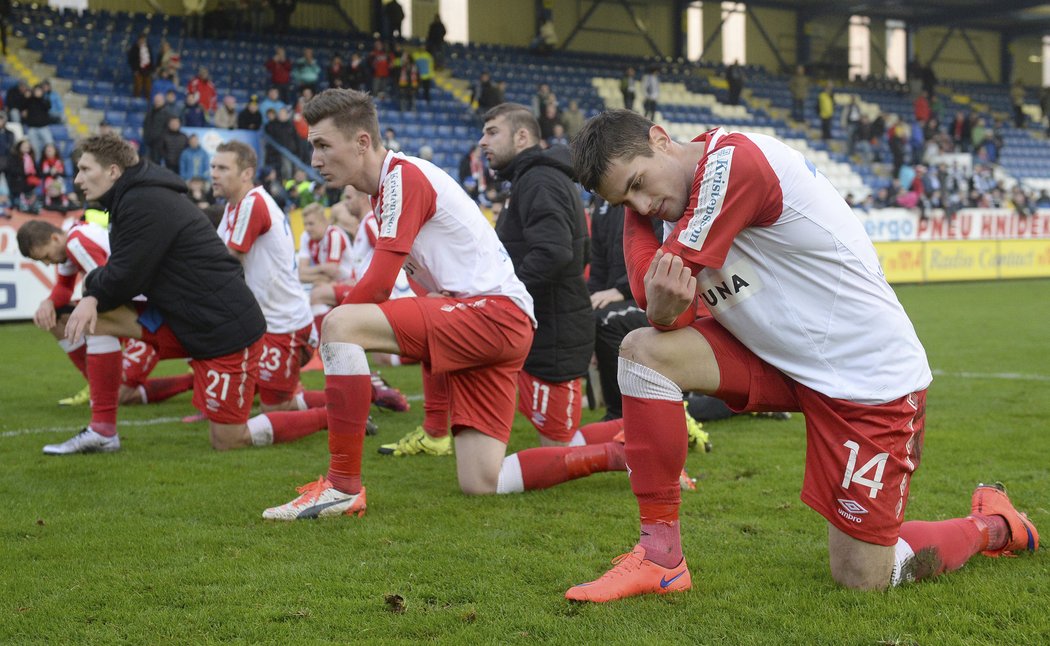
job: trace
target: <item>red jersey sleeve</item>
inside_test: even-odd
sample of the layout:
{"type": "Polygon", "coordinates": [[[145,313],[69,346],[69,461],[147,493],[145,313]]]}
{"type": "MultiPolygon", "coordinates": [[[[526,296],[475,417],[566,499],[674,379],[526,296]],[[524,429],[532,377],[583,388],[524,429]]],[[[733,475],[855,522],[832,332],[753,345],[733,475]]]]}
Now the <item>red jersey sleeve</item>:
{"type": "Polygon", "coordinates": [[[48,298],[56,309],[63,307],[69,304],[72,298],[76,283],[77,278],[77,274],[66,275],[59,273],[54,286],[48,298]]]}
{"type": "Polygon", "coordinates": [[[390,295],[407,254],[386,250],[377,250],[368,269],[342,301],[341,304],[376,303],[382,303],[389,299],[390,295]]]}
{"type": "Polygon", "coordinates": [[[379,235],[375,247],[377,251],[382,250],[405,254],[409,252],[420,229],[436,213],[437,195],[431,183],[419,168],[409,163],[394,163],[383,181],[377,203],[376,214],[379,220],[379,235]]]}
{"type": "Polygon", "coordinates": [[[231,249],[243,253],[247,253],[259,236],[269,231],[272,224],[267,206],[264,200],[249,192],[247,196],[238,204],[228,224],[230,234],[227,246],[231,249]]]}
{"type": "Polygon", "coordinates": [[[734,134],[723,137],[717,144],[717,148],[707,154],[698,166],[686,211],[664,243],[664,249],[679,256],[696,271],[703,267],[719,268],[723,265],[733,240],[746,227],[772,225],[783,211],[783,197],[779,179],[758,147],[744,135],[734,134]]]}
{"type": "Polygon", "coordinates": [[[645,309],[647,305],[644,282],[644,277],[656,252],[660,247],[660,241],[653,230],[651,219],[637,213],[629,208],[625,208],[623,243],[625,259],[631,291],[640,308],[645,309]]]}
{"type": "Polygon", "coordinates": [[[86,274],[98,267],[106,264],[108,257],[108,252],[102,247],[87,236],[76,230],[69,232],[66,242],[66,250],[67,262],[59,267],[59,275],[81,273],[86,274]]]}

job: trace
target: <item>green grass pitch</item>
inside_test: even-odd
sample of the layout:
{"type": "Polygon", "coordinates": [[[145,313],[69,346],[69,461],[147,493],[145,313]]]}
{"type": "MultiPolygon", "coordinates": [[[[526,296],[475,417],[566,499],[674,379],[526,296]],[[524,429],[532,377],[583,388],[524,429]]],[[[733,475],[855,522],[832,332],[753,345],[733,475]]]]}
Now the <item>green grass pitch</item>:
{"type": "MultiPolygon", "coordinates": [[[[406,414],[379,412],[380,436],[366,439],[364,473],[371,505],[365,518],[279,524],[260,520],[262,509],[292,499],[295,487],[317,477],[327,465],[325,433],[293,444],[219,454],[208,448],[206,427],[173,421],[190,411],[188,394],[156,406],[121,409],[123,451],[110,455],[46,457],[40,446],[63,440],[87,422],[87,409],[60,409],[54,402],[80,388],[80,378],[50,338],[27,323],[0,327],[0,643],[399,643],[429,641],[449,643],[972,644],[1050,644],[1050,560],[1045,551],[1012,559],[975,558],[957,574],[881,594],[838,590],[827,572],[825,521],[799,501],[805,446],[801,416],[782,422],[741,417],[708,425],[715,451],[689,454],[688,468],[700,478],[697,493],[684,495],[682,526],[695,588],[689,593],[595,605],[574,605],[561,598],[566,587],[598,576],[637,536],[636,506],[624,473],[601,474],[549,490],[514,496],[469,498],[458,493],[453,459],[380,457],[374,449],[412,429],[421,420],[421,400],[406,414]]],[[[929,396],[925,452],[912,487],[909,518],[934,520],[966,515],[974,483],[1000,479],[1045,534],[1050,535],[1050,280],[901,287],[897,292],[915,323],[936,374],[929,396]]],[[[388,379],[411,395],[421,392],[418,368],[384,369],[388,379]]],[[[519,415],[510,449],[536,446],[536,434],[519,415]]],[[[168,361],[157,374],[184,371],[185,365],[168,361]]],[[[307,386],[321,387],[321,374],[308,373],[307,386]]]]}

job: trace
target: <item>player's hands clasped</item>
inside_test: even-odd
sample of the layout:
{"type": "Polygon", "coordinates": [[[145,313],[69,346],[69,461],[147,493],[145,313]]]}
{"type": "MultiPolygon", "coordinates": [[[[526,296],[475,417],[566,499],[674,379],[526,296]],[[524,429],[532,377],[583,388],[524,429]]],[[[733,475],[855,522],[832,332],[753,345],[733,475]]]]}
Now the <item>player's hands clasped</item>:
{"type": "Polygon", "coordinates": [[[691,304],[695,296],[697,282],[690,269],[686,267],[679,256],[661,251],[657,251],[644,278],[647,306],[646,313],[651,322],[660,325],[671,325],[691,304]]]}

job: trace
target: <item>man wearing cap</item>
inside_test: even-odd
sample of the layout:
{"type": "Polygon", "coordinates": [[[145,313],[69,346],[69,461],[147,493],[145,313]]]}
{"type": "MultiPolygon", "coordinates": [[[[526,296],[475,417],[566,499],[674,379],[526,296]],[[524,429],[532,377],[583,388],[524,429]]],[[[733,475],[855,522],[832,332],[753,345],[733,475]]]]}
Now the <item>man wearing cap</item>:
{"type": "Polygon", "coordinates": [[[263,123],[262,115],[259,110],[259,104],[257,95],[252,94],[245,109],[238,114],[237,125],[237,129],[256,130],[261,130],[263,123]]]}

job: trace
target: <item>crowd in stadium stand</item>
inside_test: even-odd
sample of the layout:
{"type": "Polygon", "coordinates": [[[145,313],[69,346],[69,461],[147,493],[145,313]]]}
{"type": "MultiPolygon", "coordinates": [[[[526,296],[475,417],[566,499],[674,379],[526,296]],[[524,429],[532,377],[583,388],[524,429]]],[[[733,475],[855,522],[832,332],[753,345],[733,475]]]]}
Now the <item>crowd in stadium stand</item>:
{"type": "MultiPolygon", "coordinates": [[[[401,38],[396,6],[382,16],[384,28],[367,51],[356,50],[321,61],[308,46],[295,58],[279,45],[265,63],[269,85],[258,88],[243,105],[233,94],[221,95],[206,66],[184,70],[182,53],[163,37],[155,52],[144,32],[126,50],[133,81],[132,93],[150,101],[137,145],[153,162],[169,167],[197,188],[201,204],[210,202],[208,160],[197,137],[186,135],[184,128],[205,127],[256,130],[268,135],[258,180],[272,186],[275,199],[288,208],[339,197],[314,189],[294,159],[308,167],[310,152],[302,106],[317,92],[330,86],[365,90],[403,111],[428,110],[437,70],[444,66],[446,29],[437,15],[429,26],[425,41],[410,43],[401,38]]],[[[912,61],[908,85],[887,79],[858,79],[842,88],[808,77],[801,65],[789,81],[794,121],[803,122],[811,100],[810,87],[821,88],[815,107],[820,117],[823,140],[843,148],[853,163],[874,167],[890,181],[861,200],[846,199],[858,209],[901,207],[917,209],[924,218],[934,209],[943,209],[950,217],[962,207],[1004,207],[1025,215],[1050,204],[1047,193],[1034,194],[1017,185],[1005,187],[995,169],[1004,145],[1003,120],[977,111],[948,113],[931,69],[912,61]],[[834,93],[860,88],[913,95],[913,114],[880,113],[870,119],[855,101],[836,109],[834,93]],[[938,161],[947,153],[972,154],[973,164],[938,161]],[[832,119],[840,118],[846,141],[831,142],[832,119]]],[[[66,119],[62,98],[46,80],[31,88],[24,80],[12,85],[4,98],[4,117],[21,124],[22,138],[0,121],[0,202],[27,212],[69,209],[78,203],[72,187],[72,169],[58,157],[49,125],[66,119]]],[[[547,82],[538,84],[530,104],[541,125],[542,145],[567,144],[587,118],[576,100],[560,101],[547,82]]],[[[652,118],[657,114],[661,67],[648,64],[640,75],[633,66],[624,67],[620,86],[625,105],[652,118]]],[[[468,138],[463,145],[459,176],[469,192],[485,206],[498,197],[497,183],[468,138]]],[[[469,99],[479,116],[505,99],[507,86],[496,63],[471,83],[469,99]]],[[[745,69],[735,62],[722,72],[729,87],[728,104],[739,104],[746,80],[745,69]]],[[[1025,127],[1023,85],[1011,86],[1014,127],[1025,127]]],[[[221,35],[224,22],[209,14],[207,35],[221,35]]],[[[204,28],[192,13],[186,23],[187,35],[204,28]]],[[[402,150],[391,128],[385,142],[388,148],[402,150]]],[[[405,152],[426,157],[434,155],[429,145],[405,152]]],[[[1050,91],[1045,91],[1039,101],[1045,115],[1050,109],[1050,91]]],[[[240,24],[237,16],[228,16],[231,29],[240,24]]],[[[275,14],[274,31],[283,33],[275,14]]]]}

